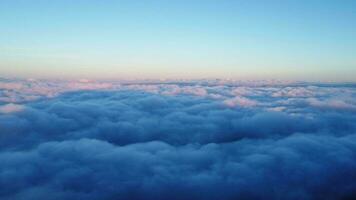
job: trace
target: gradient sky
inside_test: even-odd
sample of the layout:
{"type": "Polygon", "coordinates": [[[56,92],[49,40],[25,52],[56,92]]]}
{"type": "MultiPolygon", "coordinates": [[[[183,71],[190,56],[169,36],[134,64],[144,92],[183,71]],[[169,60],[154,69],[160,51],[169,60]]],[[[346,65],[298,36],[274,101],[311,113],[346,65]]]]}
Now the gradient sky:
{"type": "Polygon", "coordinates": [[[356,1],[338,0],[331,1],[321,0],[239,1],[204,0],[158,1],[125,1],[53,0],[35,1],[1,0],[0,5],[0,76],[44,78],[88,78],[109,79],[132,78],[206,78],[279,79],[323,81],[356,81],[356,1]]]}

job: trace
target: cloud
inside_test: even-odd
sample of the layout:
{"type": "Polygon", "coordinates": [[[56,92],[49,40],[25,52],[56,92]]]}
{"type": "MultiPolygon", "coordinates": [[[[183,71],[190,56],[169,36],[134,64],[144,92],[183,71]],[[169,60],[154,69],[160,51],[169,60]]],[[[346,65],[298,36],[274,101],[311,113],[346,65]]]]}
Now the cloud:
{"type": "Polygon", "coordinates": [[[17,100],[23,100],[26,95],[39,95],[37,99],[14,103],[2,102],[0,116],[0,199],[175,199],[353,199],[356,194],[356,113],[353,109],[355,93],[355,87],[332,85],[324,86],[308,85],[286,85],[272,82],[265,85],[261,83],[202,82],[180,83],[122,83],[112,82],[104,83],[88,81],[70,82],[52,82],[33,80],[30,85],[25,81],[20,81],[23,87],[2,89],[0,97],[8,97],[9,93],[17,100]],[[294,91],[295,87],[299,91],[309,90],[309,95],[275,95],[278,90],[294,91]]]}
{"type": "Polygon", "coordinates": [[[223,145],[211,144],[203,145],[173,146],[160,142],[139,143],[125,146],[116,146],[104,141],[92,139],[82,139],[73,141],[53,142],[47,142],[30,151],[26,151],[0,154],[0,159],[5,162],[0,169],[7,172],[2,174],[2,179],[11,180],[11,184],[4,184],[1,189],[3,195],[15,199],[33,198],[42,199],[80,198],[95,199],[115,199],[119,198],[150,199],[165,199],[169,198],[182,199],[214,199],[218,198],[227,199],[234,199],[238,196],[242,199],[259,199],[263,198],[276,199],[282,197],[286,199],[339,199],[352,195],[356,186],[353,179],[355,171],[355,136],[337,138],[333,136],[328,137],[295,135],[284,139],[261,141],[239,141],[223,145]],[[17,166],[16,171],[12,166],[17,166]]]}
{"type": "Polygon", "coordinates": [[[0,113],[8,114],[11,113],[19,112],[24,110],[24,106],[11,103],[8,104],[0,106],[0,113]]]}
{"type": "Polygon", "coordinates": [[[247,98],[243,97],[237,97],[239,96],[235,97],[230,99],[228,99],[223,102],[228,106],[233,107],[237,106],[248,107],[255,106],[257,105],[257,101],[251,100],[247,98]]]}
{"type": "Polygon", "coordinates": [[[312,106],[320,109],[331,110],[346,111],[350,111],[355,112],[356,110],[356,102],[351,102],[349,103],[345,101],[338,99],[329,99],[325,101],[322,101],[314,98],[310,98],[306,101],[312,106]]]}
{"type": "Polygon", "coordinates": [[[277,91],[272,94],[273,97],[312,97],[320,94],[318,93],[320,92],[315,92],[315,87],[311,86],[307,87],[286,87],[281,89],[277,91]]]}

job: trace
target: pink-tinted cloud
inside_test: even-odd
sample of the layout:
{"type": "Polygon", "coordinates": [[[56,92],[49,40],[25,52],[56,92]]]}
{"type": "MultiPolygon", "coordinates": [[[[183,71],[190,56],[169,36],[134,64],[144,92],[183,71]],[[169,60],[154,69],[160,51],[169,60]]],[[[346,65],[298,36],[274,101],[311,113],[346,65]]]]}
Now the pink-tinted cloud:
{"type": "Polygon", "coordinates": [[[10,103],[8,104],[7,104],[0,106],[0,113],[6,114],[20,112],[24,110],[25,106],[11,103],[10,103]]]}
{"type": "Polygon", "coordinates": [[[225,100],[224,103],[226,105],[230,107],[240,106],[243,107],[250,107],[255,106],[259,103],[256,101],[252,100],[245,97],[240,97],[239,96],[229,99],[225,100]]]}

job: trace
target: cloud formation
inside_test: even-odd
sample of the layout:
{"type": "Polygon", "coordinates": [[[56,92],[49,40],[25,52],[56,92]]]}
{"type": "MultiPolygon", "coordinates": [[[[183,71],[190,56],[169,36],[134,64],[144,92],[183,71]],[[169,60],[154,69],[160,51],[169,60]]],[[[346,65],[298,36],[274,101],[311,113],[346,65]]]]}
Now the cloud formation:
{"type": "Polygon", "coordinates": [[[0,113],[4,113],[6,114],[10,113],[19,112],[23,110],[24,108],[24,106],[11,103],[7,104],[0,106],[0,113]]]}
{"type": "Polygon", "coordinates": [[[0,199],[193,199],[353,199],[356,194],[356,117],[355,105],[356,89],[353,85],[328,85],[264,82],[225,82],[217,81],[139,83],[97,82],[82,80],[75,82],[21,81],[7,80],[0,88],[0,199]],[[27,98],[32,95],[38,98],[27,98]]]}

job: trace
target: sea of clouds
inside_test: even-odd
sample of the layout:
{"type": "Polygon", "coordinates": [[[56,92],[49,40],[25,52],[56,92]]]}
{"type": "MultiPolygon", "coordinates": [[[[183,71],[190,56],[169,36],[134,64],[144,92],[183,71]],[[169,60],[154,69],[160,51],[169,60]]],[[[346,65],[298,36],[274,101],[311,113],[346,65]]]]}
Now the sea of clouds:
{"type": "Polygon", "coordinates": [[[125,199],[315,199],[354,199],[356,195],[356,84],[338,84],[268,81],[237,81],[215,80],[181,81],[112,81],[100,82],[87,80],[67,81],[0,79],[0,200],[37,199],[42,200],[73,199],[114,200],[125,199]]]}

